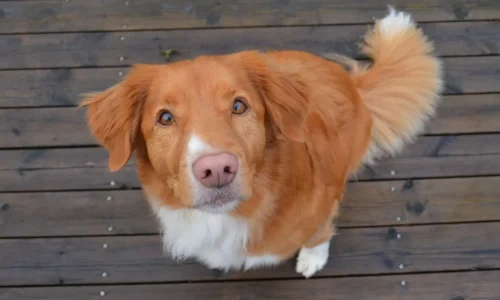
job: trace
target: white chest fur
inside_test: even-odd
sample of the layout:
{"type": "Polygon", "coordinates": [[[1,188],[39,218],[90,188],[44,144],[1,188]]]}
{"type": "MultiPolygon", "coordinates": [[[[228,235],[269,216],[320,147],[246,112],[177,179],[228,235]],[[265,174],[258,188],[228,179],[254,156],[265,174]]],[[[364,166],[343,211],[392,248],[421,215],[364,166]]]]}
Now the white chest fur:
{"type": "Polygon", "coordinates": [[[183,209],[173,210],[166,207],[161,207],[156,210],[157,216],[161,224],[161,229],[163,236],[164,250],[176,259],[194,258],[207,265],[207,267],[227,270],[232,269],[239,269],[243,267],[247,269],[259,266],[278,264],[282,260],[277,256],[272,255],[254,256],[248,256],[246,250],[246,244],[248,240],[249,226],[245,220],[232,217],[226,214],[214,214],[192,209],[183,209]]]}

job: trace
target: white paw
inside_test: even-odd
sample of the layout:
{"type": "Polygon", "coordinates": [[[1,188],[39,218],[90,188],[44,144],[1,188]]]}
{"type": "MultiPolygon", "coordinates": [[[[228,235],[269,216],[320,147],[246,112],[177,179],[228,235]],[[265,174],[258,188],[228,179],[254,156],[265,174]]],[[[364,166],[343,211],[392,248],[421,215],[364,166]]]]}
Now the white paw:
{"type": "Polygon", "coordinates": [[[329,253],[329,241],[313,248],[308,248],[302,247],[297,258],[296,272],[302,274],[304,277],[309,278],[317,272],[324,268],[327,262],[329,253]]]}

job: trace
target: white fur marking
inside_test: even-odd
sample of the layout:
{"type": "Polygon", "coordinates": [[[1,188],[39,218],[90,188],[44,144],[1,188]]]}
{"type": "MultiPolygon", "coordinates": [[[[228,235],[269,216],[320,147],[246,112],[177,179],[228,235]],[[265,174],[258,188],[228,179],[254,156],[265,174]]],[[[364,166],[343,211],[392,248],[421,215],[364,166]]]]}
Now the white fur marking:
{"type": "Polygon", "coordinates": [[[391,38],[406,31],[407,29],[416,27],[414,22],[409,14],[402,12],[397,12],[393,7],[389,6],[389,13],[387,16],[380,20],[380,28],[382,33],[387,37],[391,38]]]}
{"type": "Polygon", "coordinates": [[[211,146],[204,142],[197,136],[193,134],[188,141],[187,154],[188,163],[190,164],[192,163],[200,156],[207,153],[213,152],[214,150],[211,146]]]}
{"type": "Polygon", "coordinates": [[[297,259],[296,271],[304,276],[304,277],[309,278],[317,272],[324,268],[327,262],[329,254],[329,246],[330,242],[329,241],[312,248],[301,248],[300,252],[297,259]]]}
{"type": "Polygon", "coordinates": [[[157,208],[155,211],[161,224],[161,230],[163,234],[163,240],[164,250],[170,254],[173,258],[179,259],[194,258],[212,268],[216,268],[225,270],[234,269],[240,269],[245,264],[246,254],[245,248],[248,238],[248,223],[242,219],[237,219],[225,214],[213,214],[194,209],[180,209],[174,210],[167,207],[157,208]]]}
{"type": "Polygon", "coordinates": [[[246,271],[247,270],[260,267],[274,266],[280,263],[283,259],[280,257],[275,255],[267,254],[266,255],[258,256],[250,256],[246,258],[244,267],[246,271]]]}

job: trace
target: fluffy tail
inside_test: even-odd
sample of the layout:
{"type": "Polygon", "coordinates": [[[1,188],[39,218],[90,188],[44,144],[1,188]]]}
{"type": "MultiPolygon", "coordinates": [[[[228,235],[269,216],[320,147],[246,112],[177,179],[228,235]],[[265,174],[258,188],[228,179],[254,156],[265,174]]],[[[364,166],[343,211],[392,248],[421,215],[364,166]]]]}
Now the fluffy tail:
{"type": "Polygon", "coordinates": [[[409,15],[402,12],[397,12],[391,7],[388,15],[382,19],[377,21],[373,29],[366,35],[363,52],[373,59],[373,65],[366,67],[355,61],[337,57],[336,60],[348,65],[359,92],[373,118],[371,141],[365,160],[366,163],[371,163],[376,159],[386,155],[392,156],[397,153],[423,131],[426,121],[434,115],[442,88],[442,76],[441,63],[433,54],[433,46],[412,20],[409,15]]]}

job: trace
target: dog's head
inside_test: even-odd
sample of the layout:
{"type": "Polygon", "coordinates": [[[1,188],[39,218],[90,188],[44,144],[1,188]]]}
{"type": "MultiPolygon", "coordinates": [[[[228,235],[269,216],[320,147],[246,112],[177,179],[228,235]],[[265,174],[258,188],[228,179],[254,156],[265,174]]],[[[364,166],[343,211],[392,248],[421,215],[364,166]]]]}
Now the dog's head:
{"type": "Polygon", "coordinates": [[[136,65],[122,82],[101,93],[89,95],[82,105],[88,106],[88,119],[92,133],[109,152],[109,168],[115,172],[126,164],[134,150],[140,151],[142,159],[147,161],[158,178],[169,188],[180,206],[196,208],[217,212],[226,212],[237,206],[238,202],[251,197],[253,180],[263,162],[266,149],[272,142],[283,138],[307,145],[312,156],[319,160],[318,166],[330,175],[327,180],[340,180],[336,174],[346,173],[340,169],[342,162],[328,153],[333,152],[330,144],[338,139],[327,132],[328,123],[321,112],[311,111],[308,106],[309,87],[295,73],[282,69],[259,52],[243,52],[224,56],[207,56],[166,65],[136,65]]]}

